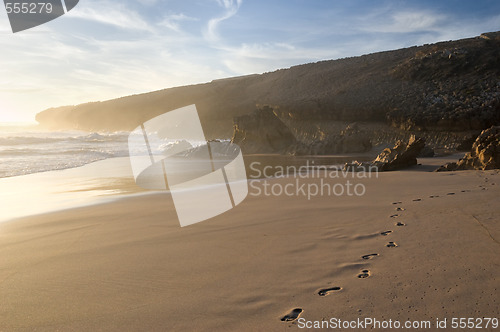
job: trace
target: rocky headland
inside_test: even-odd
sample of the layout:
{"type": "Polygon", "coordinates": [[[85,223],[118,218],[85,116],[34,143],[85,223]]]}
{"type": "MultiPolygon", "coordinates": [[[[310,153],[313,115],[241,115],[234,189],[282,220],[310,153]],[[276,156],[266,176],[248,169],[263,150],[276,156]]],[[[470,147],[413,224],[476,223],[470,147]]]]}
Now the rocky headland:
{"type": "Polygon", "coordinates": [[[392,146],[399,140],[407,141],[413,135],[423,138],[429,147],[438,151],[467,149],[483,129],[500,124],[500,32],[492,32],[473,38],[412,47],[349,58],[306,64],[262,74],[215,80],[209,83],[173,88],[106,101],[48,109],[38,114],[36,118],[42,127],[54,129],[75,129],[91,131],[104,131],[131,130],[145,121],[168,111],[191,104],[196,104],[207,139],[230,139],[241,146],[244,153],[273,153],[297,155],[313,155],[364,152],[374,146],[383,147],[392,146]]]}

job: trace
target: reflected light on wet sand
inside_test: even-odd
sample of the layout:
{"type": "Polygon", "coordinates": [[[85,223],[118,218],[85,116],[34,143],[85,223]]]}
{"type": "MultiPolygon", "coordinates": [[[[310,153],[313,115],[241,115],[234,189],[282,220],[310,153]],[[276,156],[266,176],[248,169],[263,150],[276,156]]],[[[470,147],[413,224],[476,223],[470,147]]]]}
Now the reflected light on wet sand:
{"type": "Polygon", "coordinates": [[[0,179],[0,222],[20,217],[77,207],[107,202],[124,195],[147,193],[152,191],[146,191],[135,185],[130,166],[129,158],[111,158],[76,168],[5,178],[0,179]]]}

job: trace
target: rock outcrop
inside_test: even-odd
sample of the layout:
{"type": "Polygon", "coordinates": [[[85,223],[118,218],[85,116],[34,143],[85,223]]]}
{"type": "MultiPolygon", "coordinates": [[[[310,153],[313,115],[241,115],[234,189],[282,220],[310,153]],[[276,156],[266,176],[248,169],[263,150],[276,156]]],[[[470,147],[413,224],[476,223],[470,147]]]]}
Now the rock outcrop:
{"type": "Polygon", "coordinates": [[[231,142],[239,145],[244,154],[271,153],[295,155],[329,155],[343,153],[359,153],[369,151],[372,147],[369,136],[359,129],[356,123],[351,124],[337,134],[332,134],[311,142],[303,142],[298,140],[288,126],[282,121],[278,115],[277,108],[267,106],[260,106],[250,114],[237,117],[234,120],[234,132],[231,142]]]}
{"type": "Polygon", "coordinates": [[[239,145],[244,154],[261,153],[282,153],[297,142],[295,137],[288,127],[278,118],[273,108],[269,106],[261,106],[249,114],[234,118],[234,133],[231,142],[239,145]]]}
{"type": "Polygon", "coordinates": [[[355,123],[349,125],[337,135],[329,135],[320,140],[315,141],[310,143],[298,142],[288,148],[287,153],[293,155],[328,155],[344,153],[360,153],[369,151],[372,147],[372,144],[369,136],[360,129],[356,123],[355,123]]]}
{"type": "Polygon", "coordinates": [[[471,170],[481,170],[496,169],[500,168],[500,126],[494,126],[490,128],[481,132],[481,133],[473,143],[471,152],[467,153],[464,157],[457,162],[449,163],[440,167],[437,171],[471,170]]]}
{"type": "Polygon", "coordinates": [[[392,171],[406,168],[417,164],[417,157],[425,147],[425,140],[422,138],[417,138],[412,134],[407,144],[399,140],[393,148],[386,148],[378,155],[376,159],[369,163],[361,163],[357,162],[344,164],[344,170],[365,171],[377,167],[378,171],[392,171]]]}
{"type": "Polygon", "coordinates": [[[426,145],[421,151],[418,155],[417,157],[420,158],[431,158],[435,156],[435,152],[434,149],[426,145]]]}

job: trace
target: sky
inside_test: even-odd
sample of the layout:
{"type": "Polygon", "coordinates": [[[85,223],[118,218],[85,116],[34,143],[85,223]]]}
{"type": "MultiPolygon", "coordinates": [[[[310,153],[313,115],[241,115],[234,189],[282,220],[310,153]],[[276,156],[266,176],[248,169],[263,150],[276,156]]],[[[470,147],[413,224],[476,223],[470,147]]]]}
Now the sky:
{"type": "Polygon", "coordinates": [[[429,43],[477,36],[484,32],[500,30],[500,0],[459,1],[455,0],[430,1],[312,0],[80,0],[79,4],[65,15],[38,27],[12,34],[4,6],[0,10],[0,122],[34,121],[35,114],[47,108],[109,99],[183,85],[208,82],[214,79],[271,71],[309,62],[347,57],[429,43]]]}

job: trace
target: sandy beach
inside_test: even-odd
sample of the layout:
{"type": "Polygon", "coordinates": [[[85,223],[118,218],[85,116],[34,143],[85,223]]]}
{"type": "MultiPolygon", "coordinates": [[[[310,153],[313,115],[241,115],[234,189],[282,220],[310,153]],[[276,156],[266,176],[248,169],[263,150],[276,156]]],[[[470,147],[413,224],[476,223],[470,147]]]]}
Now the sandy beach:
{"type": "Polygon", "coordinates": [[[500,1],[257,1],[244,0],[4,1],[5,12],[0,20],[0,324],[0,332],[150,332],[218,332],[415,330],[420,331],[500,331],[500,1]]]}
{"type": "MultiPolygon", "coordinates": [[[[368,318],[406,322],[448,320],[448,329],[453,318],[500,318],[500,307],[498,302],[500,238],[499,211],[500,175],[498,171],[428,172],[443,160],[421,158],[422,165],[403,171],[381,173],[375,178],[357,180],[366,186],[364,196],[319,196],[313,197],[249,195],[245,201],[225,214],[181,229],[170,195],[160,193],[120,199],[113,202],[18,219],[0,224],[0,299],[0,331],[160,331],[235,331],[296,330],[308,321],[325,321],[335,318],[345,321],[368,318]],[[299,319],[285,321],[294,308],[299,319]]],[[[285,183],[292,179],[273,179],[273,183],[285,183]]]]}

